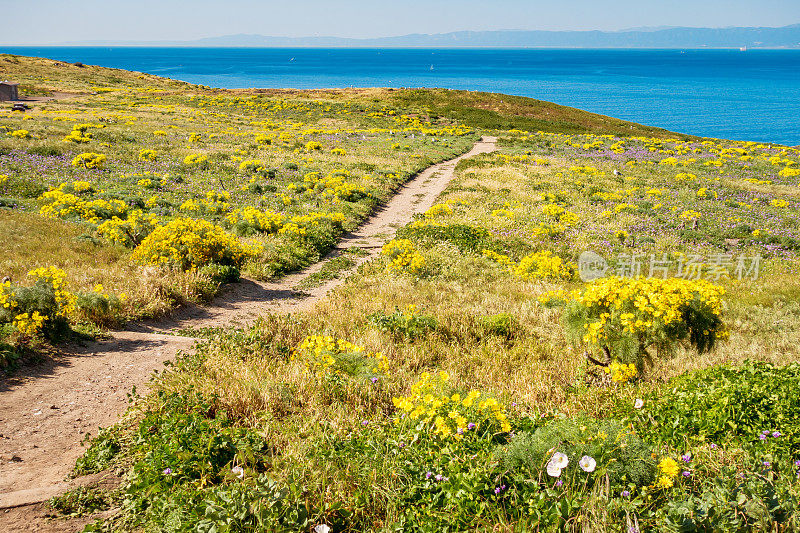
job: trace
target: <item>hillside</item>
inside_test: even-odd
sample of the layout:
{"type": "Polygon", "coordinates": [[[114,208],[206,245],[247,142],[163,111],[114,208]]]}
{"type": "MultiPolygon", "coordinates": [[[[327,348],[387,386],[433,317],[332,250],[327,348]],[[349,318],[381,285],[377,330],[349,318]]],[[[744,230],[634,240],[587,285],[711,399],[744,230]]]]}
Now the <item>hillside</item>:
{"type": "Polygon", "coordinates": [[[380,531],[794,531],[800,513],[800,150],[775,145],[694,138],[527,98],[440,89],[221,90],[123,71],[0,54],[0,78],[18,78],[35,98],[25,113],[0,108],[0,236],[0,359],[0,409],[4,427],[0,448],[0,529],[119,531],[280,531],[326,533],[380,531]]]}

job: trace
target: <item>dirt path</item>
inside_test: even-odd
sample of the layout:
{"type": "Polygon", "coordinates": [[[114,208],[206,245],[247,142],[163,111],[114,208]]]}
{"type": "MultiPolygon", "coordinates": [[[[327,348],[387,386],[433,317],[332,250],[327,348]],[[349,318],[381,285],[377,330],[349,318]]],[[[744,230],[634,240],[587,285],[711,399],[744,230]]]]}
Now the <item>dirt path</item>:
{"type": "MultiPolygon", "coordinates": [[[[265,313],[300,311],[311,307],[330,290],[344,282],[345,275],[304,292],[292,289],[302,280],[321,269],[326,260],[337,255],[340,250],[356,246],[368,251],[351,270],[378,254],[382,245],[393,236],[396,229],[408,223],[414,214],[424,212],[432,205],[453,177],[455,166],[461,159],[494,150],[496,139],[487,137],[477,142],[469,152],[451,160],[430,167],[411,180],[355,232],[344,236],[337,248],[325,259],[303,271],[286,277],[276,283],[263,283],[245,279],[231,286],[209,306],[189,306],[178,311],[168,320],[134,325],[126,331],[113,332],[113,338],[68,350],[61,356],[45,364],[27,369],[20,376],[0,382],[0,531],[64,531],[32,523],[20,523],[15,518],[28,507],[64,491],[80,481],[64,482],[65,478],[84,449],[81,442],[87,432],[96,435],[98,427],[113,424],[125,409],[128,394],[134,386],[141,391],[154,372],[162,369],[164,361],[173,359],[178,352],[191,349],[195,339],[169,334],[175,328],[244,325],[265,313]]],[[[36,516],[33,506],[26,509],[36,516]]]]}

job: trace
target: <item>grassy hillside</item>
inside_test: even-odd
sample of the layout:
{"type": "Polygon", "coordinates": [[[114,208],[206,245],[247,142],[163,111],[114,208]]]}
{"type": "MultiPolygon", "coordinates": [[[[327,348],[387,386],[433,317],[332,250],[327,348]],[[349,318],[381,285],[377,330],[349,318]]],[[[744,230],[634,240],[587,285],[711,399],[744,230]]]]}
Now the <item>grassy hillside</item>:
{"type": "MultiPolygon", "coordinates": [[[[40,104],[26,116],[0,112],[0,197],[0,232],[14,236],[14,248],[0,252],[0,266],[13,278],[0,295],[13,311],[0,315],[5,346],[27,345],[52,334],[54,326],[100,325],[166,310],[183,299],[207,297],[235,276],[276,277],[317,260],[413,172],[466,150],[482,132],[499,134],[499,151],[464,160],[438,203],[397,232],[376,260],[367,263],[310,312],[266,316],[250,327],[193,332],[204,340],[154,381],[152,393],[136,400],[121,423],[103,430],[76,466],[76,475],[109,470],[125,472],[121,488],[79,490],[51,502],[64,514],[119,509],[93,526],[94,531],[795,531],[800,497],[800,280],[800,151],[764,144],[694,139],[531,99],[443,90],[223,91],[116,73],[91,94],[40,104]],[[64,270],[28,274],[28,269],[51,266],[64,270]],[[82,152],[107,156],[77,160],[82,152]]],[[[16,75],[38,89],[92,92],[94,79],[42,60],[18,59],[16,75]]]]}

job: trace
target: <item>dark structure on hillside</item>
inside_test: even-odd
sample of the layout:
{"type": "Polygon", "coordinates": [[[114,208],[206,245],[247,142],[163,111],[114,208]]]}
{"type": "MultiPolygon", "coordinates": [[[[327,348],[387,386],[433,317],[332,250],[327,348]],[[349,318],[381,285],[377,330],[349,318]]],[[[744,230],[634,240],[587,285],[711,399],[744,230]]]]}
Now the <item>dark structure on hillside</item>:
{"type": "Polygon", "coordinates": [[[18,83],[14,82],[4,81],[0,81],[0,101],[19,100],[18,89],[18,83]]]}

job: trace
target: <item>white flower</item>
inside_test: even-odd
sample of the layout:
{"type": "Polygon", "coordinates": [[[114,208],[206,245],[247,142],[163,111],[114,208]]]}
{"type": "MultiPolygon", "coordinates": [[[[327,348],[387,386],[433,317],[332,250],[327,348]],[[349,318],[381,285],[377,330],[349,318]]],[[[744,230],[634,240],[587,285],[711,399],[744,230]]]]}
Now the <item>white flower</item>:
{"type": "Polygon", "coordinates": [[[583,456],[579,461],[579,465],[583,471],[588,472],[593,472],[596,467],[596,460],[589,456],[583,456]]]}
{"type": "Polygon", "coordinates": [[[547,473],[552,477],[558,477],[561,475],[562,469],[558,468],[558,467],[551,463],[547,463],[547,473]]]}
{"type": "Polygon", "coordinates": [[[639,409],[643,408],[644,402],[642,399],[638,398],[637,398],[634,403],[634,408],[639,409]]]}
{"type": "Polygon", "coordinates": [[[568,458],[566,454],[559,452],[553,453],[553,455],[547,465],[547,473],[552,477],[559,477],[563,469],[567,466],[569,462],[568,458]]]}
{"type": "Polygon", "coordinates": [[[242,479],[244,476],[244,469],[240,466],[236,466],[231,469],[231,471],[237,478],[242,479]]]}
{"type": "Polygon", "coordinates": [[[330,531],[330,527],[326,524],[319,524],[321,525],[317,525],[313,528],[314,533],[329,533],[330,531]]]}
{"type": "Polygon", "coordinates": [[[569,462],[568,458],[566,454],[559,452],[555,452],[551,458],[549,463],[560,469],[565,468],[569,462]]]}

